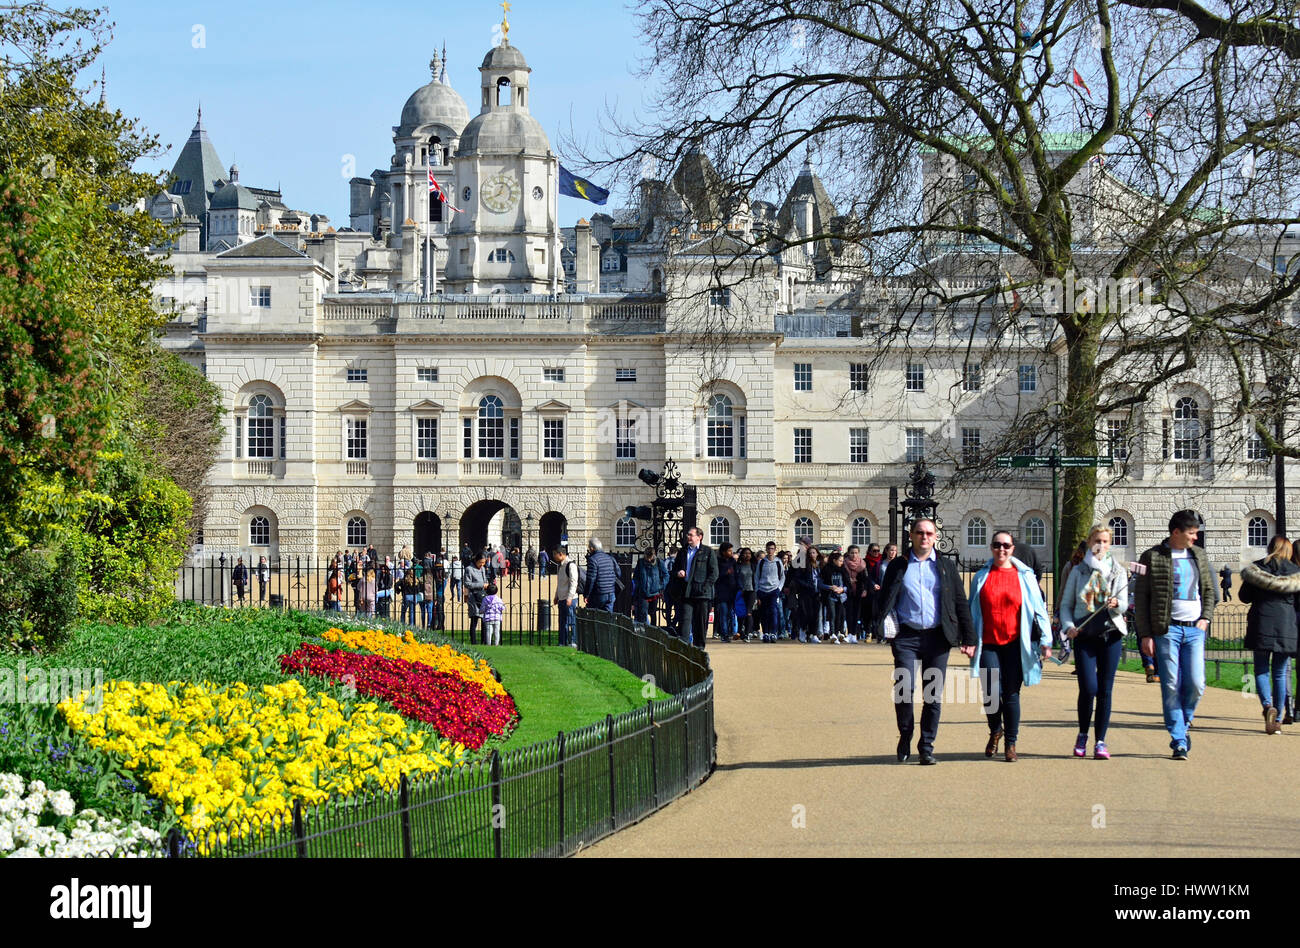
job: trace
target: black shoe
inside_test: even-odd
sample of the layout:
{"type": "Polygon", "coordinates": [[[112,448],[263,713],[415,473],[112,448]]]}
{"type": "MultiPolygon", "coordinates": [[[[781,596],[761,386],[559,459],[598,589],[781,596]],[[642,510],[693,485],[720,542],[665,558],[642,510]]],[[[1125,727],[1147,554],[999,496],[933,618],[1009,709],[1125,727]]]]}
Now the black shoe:
{"type": "Polygon", "coordinates": [[[920,755],[920,765],[934,765],[938,763],[938,761],[932,753],[928,752],[922,752],[920,755]]]}
{"type": "Polygon", "coordinates": [[[897,748],[897,758],[899,763],[907,763],[910,758],[910,739],[904,738],[900,738],[897,748]]]}

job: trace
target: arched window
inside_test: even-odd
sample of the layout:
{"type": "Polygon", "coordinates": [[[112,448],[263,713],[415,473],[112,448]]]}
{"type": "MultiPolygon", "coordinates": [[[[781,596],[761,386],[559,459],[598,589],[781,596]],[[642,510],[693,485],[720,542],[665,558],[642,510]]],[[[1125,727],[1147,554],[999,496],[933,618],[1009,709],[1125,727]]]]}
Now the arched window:
{"type": "Polygon", "coordinates": [[[255,517],[250,521],[249,536],[249,544],[253,547],[270,547],[271,529],[269,520],[264,517],[255,517]]]}
{"type": "Polygon", "coordinates": [[[815,531],[813,521],[807,517],[799,517],[795,522],[793,532],[794,545],[797,547],[799,541],[804,539],[815,540],[815,531]]]}
{"type": "Polygon", "coordinates": [[[1247,543],[1248,547],[1266,549],[1269,543],[1271,531],[1267,520],[1262,517],[1251,517],[1247,524],[1247,543]]]}
{"type": "Polygon", "coordinates": [[[615,528],[615,546],[621,548],[630,548],[636,545],[637,529],[636,521],[631,518],[623,518],[617,521],[615,528]]]}
{"type": "Polygon", "coordinates": [[[726,394],[714,394],[710,400],[707,415],[707,457],[712,458],[731,458],[735,456],[735,435],[733,405],[732,401],[726,394]]]}
{"type": "Polygon", "coordinates": [[[1112,533],[1112,547],[1119,548],[1127,548],[1130,544],[1130,529],[1129,524],[1125,518],[1120,516],[1110,518],[1108,524],[1112,533]]]}
{"type": "Polygon", "coordinates": [[[850,545],[855,545],[861,547],[868,547],[872,542],[871,538],[872,534],[870,521],[863,517],[858,517],[851,522],[850,529],[850,545]]]}
{"type": "Polygon", "coordinates": [[[274,442],[275,429],[272,402],[268,396],[260,394],[250,400],[248,414],[248,458],[253,459],[271,459],[275,457],[274,442]]]}
{"type": "Polygon", "coordinates": [[[1195,461],[1200,459],[1202,430],[1198,403],[1193,397],[1185,396],[1176,401],[1173,418],[1173,452],[1175,461],[1195,461]]]}
{"type": "Polygon", "coordinates": [[[723,516],[713,517],[710,523],[709,536],[709,541],[711,546],[716,547],[725,542],[731,542],[731,526],[729,520],[723,516]]]}
{"type": "Polygon", "coordinates": [[[1045,547],[1047,540],[1045,520],[1038,517],[1031,517],[1025,522],[1024,535],[1026,543],[1033,547],[1045,547]]]}
{"type": "Polygon", "coordinates": [[[503,401],[493,394],[482,398],[479,403],[478,418],[478,457],[482,459],[505,459],[505,416],[503,401]]]}
{"type": "Polygon", "coordinates": [[[346,534],[347,540],[345,544],[349,547],[365,547],[368,543],[368,525],[366,520],[360,517],[352,517],[347,523],[346,534]]]}
{"type": "Polygon", "coordinates": [[[988,530],[986,521],[979,517],[974,517],[967,523],[966,538],[967,547],[982,547],[988,544],[988,530]]]}

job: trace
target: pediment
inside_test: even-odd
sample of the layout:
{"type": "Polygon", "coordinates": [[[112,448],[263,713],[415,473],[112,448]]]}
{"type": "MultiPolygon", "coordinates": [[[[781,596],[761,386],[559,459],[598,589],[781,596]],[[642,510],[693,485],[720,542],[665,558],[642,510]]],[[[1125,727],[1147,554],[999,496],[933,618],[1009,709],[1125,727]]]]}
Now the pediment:
{"type": "Polygon", "coordinates": [[[409,407],[408,411],[421,411],[440,412],[444,410],[442,405],[431,400],[426,399],[414,404],[409,407]]]}
{"type": "Polygon", "coordinates": [[[567,412],[572,410],[569,405],[554,399],[552,399],[537,406],[536,411],[541,412],[556,411],[563,412],[567,412]]]}
{"type": "Polygon", "coordinates": [[[371,405],[359,400],[352,400],[340,406],[338,411],[344,413],[367,413],[372,411],[371,405]]]}

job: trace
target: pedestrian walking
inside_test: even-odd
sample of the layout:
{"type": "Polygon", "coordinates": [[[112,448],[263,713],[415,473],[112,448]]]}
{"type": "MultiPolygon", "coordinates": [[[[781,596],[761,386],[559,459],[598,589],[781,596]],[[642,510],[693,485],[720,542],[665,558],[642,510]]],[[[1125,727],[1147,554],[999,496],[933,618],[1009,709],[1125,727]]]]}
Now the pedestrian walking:
{"type": "Polygon", "coordinates": [[[340,567],[337,562],[329,568],[326,585],[326,593],[324,599],[324,607],[326,611],[341,611],[341,595],[342,585],[340,581],[340,567]]]}
{"type": "Polygon", "coordinates": [[[797,635],[800,641],[815,644],[821,641],[820,561],[820,552],[811,546],[809,541],[801,540],[799,549],[793,556],[790,573],[794,594],[791,636],[797,635]]]}
{"type": "Polygon", "coordinates": [[[530,545],[525,554],[525,565],[528,571],[529,579],[531,583],[535,578],[538,564],[538,555],[535,549],[530,545]]]}
{"type": "Polygon", "coordinates": [[[358,586],[359,604],[359,611],[367,617],[374,617],[376,613],[376,607],[378,588],[378,583],[375,569],[367,564],[363,578],[359,582],[358,586]]]}
{"type": "Polygon", "coordinates": [[[619,575],[621,571],[619,564],[611,555],[604,551],[601,541],[592,537],[588,543],[588,554],[583,593],[587,607],[613,613],[618,591],[622,585],[619,575]]]}
{"type": "Polygon", "coordinates": [[[859,546],[851,545],[848,549],[843,563],[848,579],[847,597],[845,603],[845,616],[848,636],[856,643],[862,637],[863,615],[867,592],[864,580],[869,565],[867,560],[862,556],[859,546]]]}
{"type": "Polygon", "coordinates": [[[873,603],[872,626],[872,640],[878,643],[885,643],[884,624],[885,614],[883,608],[882,590],[885,573],[890,563],[899,556],[898,544],[890,543],[884,547],[880,560],[872,570],[872,599],[873,603]]]}
{"type": "Polygon", "coordinates": [[[486,586],[482,609],[484,636],[484,645],[492,646],[501,644],[501,626],[505,605],[498,593],[498,588],[494,583],[486,586]]]}
{"type": "Polygon", "coordinates": [[[464,565],[462,561],[459,557],[453,557],[450,568],[450,587],[452,598],[457,601],[463,601],[464,597],[462,584],[463,580],[464,565]]]}
{"type": "Polygon", "coordinates": [[[1085,544],[1086,552],[1063,585],[1060,603],[1061,635],[1072,644],[1075,655],[1078,691],[1078,734],[1073,751],[1075,757],[1086,757],[1088,735],[1091,724],[1094,740],[1094,759],[1109,760],[1107,738],[1115,676],[1122,656],[1123,640],[1128,631],[1125,616],[1129,606],[1129,574],[1111,555],[1112,530],[1099,524],[1093,526],[1085,544]]]}
{"type": "Polygon", "coordinates": [[[245,592],[249,579],[249,572],[242,556],[237,558],[237,562],[232,572],[232,580],[236,593],[238,602],[240,606],[244,606],[245,592]]]}
{"type": "Polygon", "coordinates": [[[423,584],[418,581],[414,569],[405,569],[398,585],[399,592],[402,598],[400,622],[414,625],[417,620],[417,596],[422,600],[423,584]]]}
{"type": "Polygon", "coordinates": [[[672,567],[669,591],[677,610],[680,637],[700,648],[706,648],[709,609],[714,597],[714,589],[718,576],[718,563],[715,551],[702,543],[704,533],[697,526],[687,530],[687,544],[677,553],[672,567]]]}
{"type": "Polygon", "coordinates": [[[391,561],[386,557],[384,562],[377,572],[377,587],[375,607],[375,614],[382,618],[390,618],[394,584],[391,561]]]}
{"type": "Polygon", "coordinates": [[[990,544],[991,558],[972,580],[969,605],[977,645],[969,674],[981,680],[989,735],[984,756],[991,758],[997,754],[999,741],[1005,738],[1005,761],[1016,762],[1021,710],[1021,688],[1036,685],[1041,679],[1043,658],[1051,658],[1051,621],[1033,568],[1013,557],[1016,541],[1008,531],[997,531],[990,544]]]}
{"type": "Polygon", "coordinates": [[[826,640],[834,644],[839,644],[844,640],[846,625],[846,609],[850,581],[848,572],[844,566],[844,556],[838,552],[833,552],[828,555],[819,575],[822,613],[825,619],[826,629],[826,640]]]}
{"type": "Polygon", "coordinates": [[[567,552],[563,547],[555,547],[552,552],[551,557],[557,566],[558,576],[554,601],[557,606],[558,617],[559,646],[576,646],[575,629],[574,601],[579,593],[579,573],[577,564],[568,557],[567,552]]]}
{"type": "Polygon", "coordinates": [[[470,644],[477,644],[476,631],[482,616],[482,606],[486,588],[490,581],[486,567],[487,561],[483,554],[478,554],[472,564],[463,570],[463,593],[468,606],[470,644]]]}
{"type": "Polygon", "coordinates": [[[755,555],[753,550],[747,547],[741,549],[737,557],[736,574],[739,589],[740,603],[743,607],[744,616],[739,621],[739,634],[742,641],[751,641],[755,627],[755,612],[757,599],[755,584],[755,555]]]}
{"type": "Polygon", "coordinates": [[[1189,730],[1205,686],[1204,641],[1217,601],[1217,591],[1207,554],[1195,545],[1201,524],[1195,512],[1186,510],[1174,514],[1169,524],[1169,537],[1143,553],[1139,561],[1146,571],[1137,581],[1135,618],[1142,651],[1155,658],[1161,685],[1163,719],[1170,738],[1173,760],[1187,760],[1191,744],[1189,730]]]}
{"type": "Polygon", "coordinates": [[[548,575],[551,559],[546,550],[543,549],[538,556],[538,564],[541,575],[544,577],[548,575]]]}
{"type": "Polygon", "coordinates": [[[917,748],[922,766],[937,764],[933,751],[941,715],[942,701],[949,651],[956,646],[969,658],[973,657],[978,643],[971,618],[969,602],[955,563],[938,555],[934,548],[938,530],[933,520],[921,519],[911,524],[911,551],[892,560],[885,574],[881,593],[884,614],[897,615],[898,632],[893,641],[895,711],[900,736],[897,751],[898,762],[906,763],[910,758],[914,726],[913,692],[918,681],[924,683],[921,733],[917,748]]]}
{"type": "Polygon", "coordinates": [[[765,555],[756,562],[754,570],[754,583],[763,638],[764,642],[775,642],[782,633],[781,617],[782,607],[781,600],[786,578],[785,566],[777,554],[777,544],[769,540],[765,547],[765,555]]]}
{"type": "Polygon", "coordinates": [[[1226,564],[1219,572],[1222,595],[1222,601],[1227,602],[1232,600],[1231,589],[1232,591],[1232,569],[1226,564]]]}
{"type": "Polygon", "coordinates": [[[735,569],[737,563],[731,542],[723,542],[717,547],[718,563],[718,576],[715,582],[713,601],[713,636],[726,644],[734,637],[733,626],[735,617],[734,606],[739,587],[735,569]]]}
{"type": "Polygon", "coordinates": [[[1280,732],[1285,715],[1290,682],[1290,658],[1297,650],[1297,615],[1300,611],[1300,567],[1293,562],[1293,544],[1286,537],[1276,536],[1271,541],[1266,557],[1241,570],[1240,601],[1249,604],[1244,647],[1253,653],[1256,692],[1262,705],[1266,734],[1272,735],[1280,732]]]}
{"type": "Polygon", "coordinates": [[[635,621],[642,624],[658,625],[659,607],[669,579],[668,564],[657,556],[657,551],[652,548],[643,553],[636,567],[633,577],[635,592],[635,621]]]}
{"type": "Polygon", "coordinates": [[[517,547],[512,549],[508,559],[509,581],[509,586],[516,589],[519,585],[519,578],[522,559],[519,549],[517,547]]]}
{"type": "Polygon", "coordinates": [[[267,586],[270,576],[270,568],[266,557],[262,555],[256,568],[256,575],[259,587],[259,603],[263,605],[266,603],[267,590],[267,586]]]}

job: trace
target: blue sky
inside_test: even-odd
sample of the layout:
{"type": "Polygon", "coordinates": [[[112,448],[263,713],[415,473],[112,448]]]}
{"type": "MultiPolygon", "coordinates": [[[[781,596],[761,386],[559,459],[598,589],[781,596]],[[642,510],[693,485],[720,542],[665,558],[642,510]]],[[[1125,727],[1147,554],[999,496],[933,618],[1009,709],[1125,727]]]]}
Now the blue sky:
{"type": "MultiPolygon", "coordinates": [[[[358,175],[389,164],[393,131],[407,97],[430,78],[428,61],[446,40],[450,82],[477,115],[480,64],[501,21],[501,5],[487,0],[466,0],[457,4],[283,0],[202,2],[191,0],[107,0],[115,36],[104,53],[110,106],[139,119],[172,150],[147,170],[169,170],[192,128],[200,100],[205,124],[223,162],[239,164],[242,184],[282,188],[291,208],[328,214],[335,227],[347,226],[348,196],[345,156],[354,155],[358,175]]],[[[512,0],[510,39],[532,66],[530,111],[541,121],[562,161],[561,132],[600,136],[600,117],[608,104],[626,113],[641,105],[640,85],[633,75],[642,54],[636,20],[628,7],[611,2],[512,0]]],[[[560,218],[566,224],[597,211],[596,205],[561,197],[560,218]]],[[[605,211],[620,203],[616,194],[605,211]]]]}

